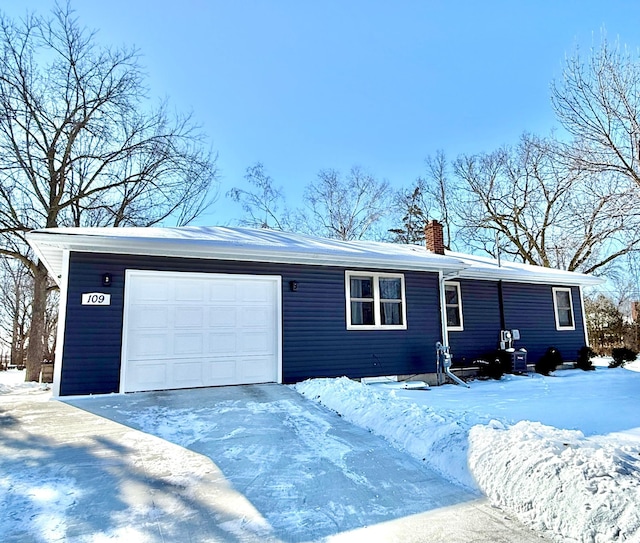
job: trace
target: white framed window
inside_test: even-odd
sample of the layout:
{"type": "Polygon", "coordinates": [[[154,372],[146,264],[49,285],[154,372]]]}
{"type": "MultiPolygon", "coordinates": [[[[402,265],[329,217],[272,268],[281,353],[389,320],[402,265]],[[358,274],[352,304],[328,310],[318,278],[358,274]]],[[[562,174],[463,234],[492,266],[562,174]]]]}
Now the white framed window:
{"type": "Polygon", "coordinates": [[[444,288],[445,292],[445,305],[447,320],[447,329],[450,331],[464,331],[463,320],[462,301],[461,294],[460,283],[456,282],[445,282],[444,288]]]}
{"type": "Polygon", "coordinates": [[[552,287],[556,329],[559,330],[575,330],[575,323],[572,300],[572,293],[570,288],[556,287],[552,287]]]}
{"type": "Polygon", "coordinates": [[[403,274],[381,273],[376,273],[364,271],[345,271],[346,310],[347,330],[363,330],[376,329],[395,330],[407,328],[406,317],[406,304],[404,278],[403,274]]]}

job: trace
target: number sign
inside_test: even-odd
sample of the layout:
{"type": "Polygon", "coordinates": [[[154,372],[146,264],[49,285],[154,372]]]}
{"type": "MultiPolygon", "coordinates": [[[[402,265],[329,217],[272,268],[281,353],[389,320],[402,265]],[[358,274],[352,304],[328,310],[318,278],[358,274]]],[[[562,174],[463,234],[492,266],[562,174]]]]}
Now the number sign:
{"type": "Polygon", "coordinates": [[[100,293],[94,292],[96,293],[82,293],[82,305],[107,306],[111,304],[111,294],[100,293]]]}

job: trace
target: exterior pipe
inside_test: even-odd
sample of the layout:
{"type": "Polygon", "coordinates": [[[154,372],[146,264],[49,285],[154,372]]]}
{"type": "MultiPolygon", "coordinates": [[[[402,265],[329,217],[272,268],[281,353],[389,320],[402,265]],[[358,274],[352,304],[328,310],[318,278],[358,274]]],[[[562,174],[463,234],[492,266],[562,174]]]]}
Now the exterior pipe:
{"type": "Polygon", "coordinates": [[[470,389],[470,385],[469,385],[450,371],[451,363],[451,356],[447,348],[447,351],[443,352],[443,365],[445,374],[455,382],[458,384],[470,389]]]}
{"type": "Polygon", "coordinates": [[[584,298],[583,293],[583,286],[578,286],[579,293],[581,310],[582,314],[583,326],[585,344],[588,348],[590,345],[588,333],[587,316],[585,312],[584,298]]]}
{"type": "Polygon", "coordinates": [[[451,356],[449,350],[449,341],[447,325],[446,303],[445,292],[445,279],[454,277],[456,274],[445,277],[441,269],[438,273],[439,277],[440,309],[441,317],[442,344],[436,343],[437,355],[437,379],[438,385],[443,384],[439,381],[442,371],[457,384],[470,388],[470,386],[450,371],[451,363],[451,356]]]}

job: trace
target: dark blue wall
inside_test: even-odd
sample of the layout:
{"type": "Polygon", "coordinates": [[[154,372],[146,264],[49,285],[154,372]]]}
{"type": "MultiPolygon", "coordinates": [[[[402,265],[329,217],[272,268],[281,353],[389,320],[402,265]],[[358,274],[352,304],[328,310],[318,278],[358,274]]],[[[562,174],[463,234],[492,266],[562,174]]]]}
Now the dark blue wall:
{"type": "MultiPolygon", "coordinates": [[[[60,395],[111,393],[119,390],[124,285],[125,269],[195,272],[281,275],[282,281],[283,381],[291,383],[313,377],[332,377],[345,375],[352,378],[377,375],[409,375],[435,371],[435,343],[440,340],[439,307],[437,274],[404,271],[407,306],[407,330],[379,331],[346,331],[344,268],[334,267],[98,254],[71,253],[61,387],[60,395]],[[81,293],[94,291],[111,293],[111,306],[81,306],[81,293]],[[114,281],[110,287],[101,287],[103,273],[111,273],[114,281]],[[298,290],[291,293],[288,283],[293,280],[298,281],[298,290]]],[[[574,360],[577,351],[585,342],[578,287],[572,289],[576,331],[556,331],[552,293],[552,286],[503,283],[504,313],[507,329],[519,328],[522,338],[515,347],[525,347],[529,353],[529,362],[536,362],[549,345],[558,348],[566,360],[574,360]]],[[[500,308],[497,282],[460,280],[463,306],[464,332],[450,332],[450,342],[455,365],[464,365],[497,348],[500,328],[500,308]]]]}
{"type": "Polygon", "coordinates": [[[449,339],[454,365],[460,366],[471,365],[477,358],[496,350],[500,329],[500,312],[497,282],[485,281],[459,280],[461,291],[464,331],[449,331],[449,339]]]}
{"type": "Polygon", "coordinates": [[[507,329],[520,329],[521,339],[515,346],[527,348],[529,362],[534,363],[542,356],[548,347],[552,346],[558,349],[563,356],[564,360],[576,360],[578,349],[586,344],[584,333],[584,323],[580,303],[580,293],[578,287],[572,287],[572,299],[575,322],[575,331],[556,331],[552,287],[548,285],[531,285],[511,283],[504,283],[505,313],[505,318],[507,329]]]}
{"type": "Polygon", "coordinates": [[[345,375],[353,378],[386,374],[413,374],[435,371],[434,345],[440,338],[437,275],[432,273],[404,272],[407,306],[408,330],[378,331],[346,331],[344,268],[261,263],[78,253],[71,253],[61,387],[60,395],[111,393],[119,390],[124,284],[125,269],[145,269],[169,271],[282,275],[283,333],[283,380],[288,384],[312,377],[332,377],[345,375]],[[111,306],[81,306],[80,301],[82,292],[111,292],[111,306]],[[103,273],[111,273],[114,281],[110,287],[101,287],[103,273]],[[288,287],[291,280],[298,281],[298,290],[292,293],[288,287]]]}
{"type": "MultiPolygon", "coordinates": [[[[525,348],[528,352],[528,363],[535,363],[550,346],[556,347],[566,360],[575,360],[579,348],[585,345],[583,318],[580,303],[580,293],[578,287],[572,287],[572,298],[575,321],[575,331],[556,331],[552,287],[561,285],[541,285],[503,282],[502,286],[503,290],[505,329],[520,329],[521,339],[515,343],[516,349],[525,348]]],[[[495,351],[499,344],[500,321],[499,288],[497,282],[483,281],[460,280],[462,295],[464,330],[460,332],[449,331],[450,342],[454,366],[470,365],[477,358],[495,351]]]]}

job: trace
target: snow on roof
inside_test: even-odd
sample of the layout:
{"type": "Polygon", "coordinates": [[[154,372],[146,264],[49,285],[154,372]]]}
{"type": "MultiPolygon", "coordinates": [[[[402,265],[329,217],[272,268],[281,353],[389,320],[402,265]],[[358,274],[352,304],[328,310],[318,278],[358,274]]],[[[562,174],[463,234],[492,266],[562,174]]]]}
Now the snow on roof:
{"type": "Polygon", "coordinates": [[[497,261],[460,253],[435,254],[420,246],[368,241],[343,241],[265,229],[225,227],[176,227],[172,228],[144,227],[122,228],[57,228],[36,230],[27,234],[27,239],[57,282],[62,277],[66,251],[103,253],[251,261],[401,270],[442,271],[445,275],[494,280],[501,279],[524,282],[559,283],[569,285],[599,284],[601,279],[582,274],[505,262],[499,267],[497,261]]]}
{"type": "Polygon", "coordinates": [[[491,258],[447,251],[447,255],[458,258],[468,266],[458,276],[462,278],[475,279],[488,279],[492,277],[509,281],[539,283],[560,283],[568,285],[597,285],[603,283],[604,279],[595,276],[551,268],[501,260],[499,265],[497,260],[491,258]]]}

